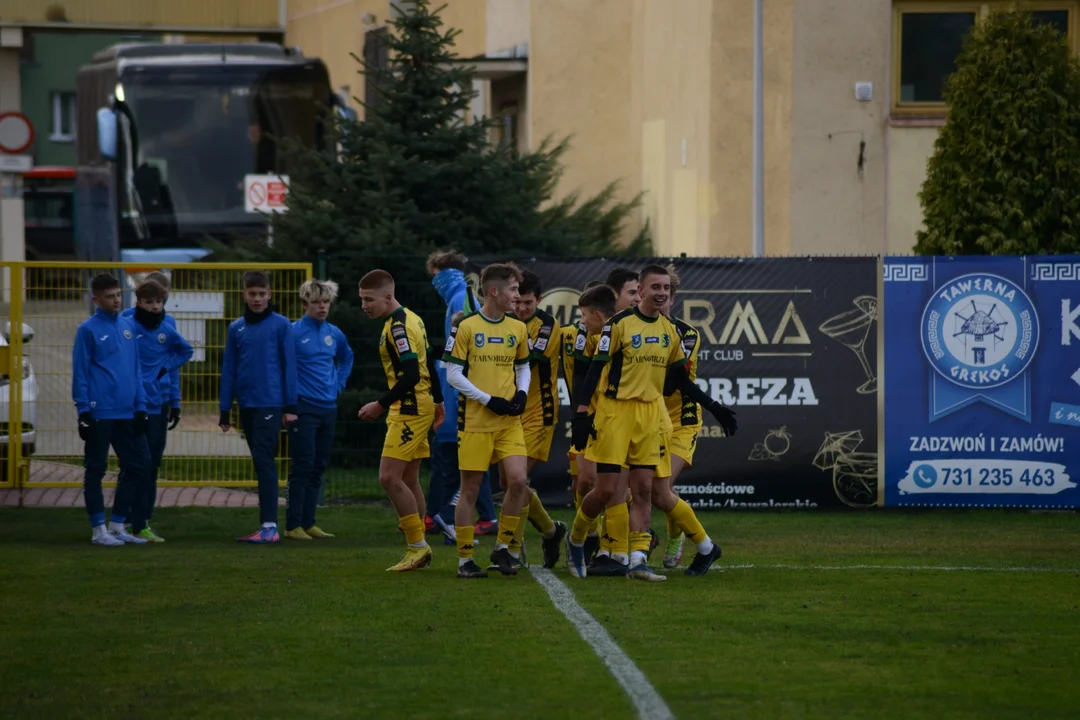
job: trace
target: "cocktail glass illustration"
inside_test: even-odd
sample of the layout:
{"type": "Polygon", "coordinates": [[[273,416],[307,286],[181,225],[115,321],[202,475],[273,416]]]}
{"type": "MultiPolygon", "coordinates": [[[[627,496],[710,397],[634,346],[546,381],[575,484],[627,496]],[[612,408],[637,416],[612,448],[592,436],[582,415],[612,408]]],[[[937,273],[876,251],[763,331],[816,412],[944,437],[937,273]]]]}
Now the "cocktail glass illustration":
{"type": "Polygon", "coordinates": [[[825,335],[840,342],[848,347],[855,353],[861,364],[867,379],[856,391],[861,394],[871,394],[877,392],[877,379],[866,355],[865,346],[872,326],[876,317],[877,298],[873,296],[858,296],[852,301],[856,308],[826,320],[818,329],[825,335]]]}
{"type": "Polygon", "coordinates": [[[876,507],[877,501],[878,453],[855,452],[838,456],[833,469],[833,483],[836,494],[844,503],[852,507],[876,507]]]}

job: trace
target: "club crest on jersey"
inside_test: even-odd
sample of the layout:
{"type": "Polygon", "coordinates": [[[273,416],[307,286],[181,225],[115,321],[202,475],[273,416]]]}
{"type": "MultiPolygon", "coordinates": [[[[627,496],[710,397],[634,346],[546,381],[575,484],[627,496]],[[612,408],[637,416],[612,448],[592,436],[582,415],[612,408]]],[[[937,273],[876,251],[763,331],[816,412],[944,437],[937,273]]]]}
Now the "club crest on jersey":
{"type": "Polygon", "coordinates": [[[574,350],[579,351],[583,351],[586,346],[586,335],[583,333],[578,333],[575,340],[574,346],[574,350]]]}
{"type": "Polygon", "coordinates": [[[125,329],[123,333],[125,339],[132,339],[132,334],[130,330],[125,329]]]}
{"type": "Polygon", "coordinates": [[[642,336],[639,334],[634,334],[631,339],[631,344],[634,349],[639,349],[642,345],[642,336]]]}
{"type": "MultiPolygon", "coordinates": [[[[327,346],[331,346],[333,345],[333,341],[332,336],[329,335],[325,336],[324,341],[327,346]]],[[[400,345],[400,340],[399,343],[400,345]]]]}
{"type": "Polygon", "coordinates": [[[610,335],[604,334],[601,338],[598,345],[597,351],[600,353],[604,353],[608,351],[610,346],[610,335]]]}
{"type": "Polygon", "coordinates": [[[669,334],[664,333],[661,337],[662,343],[662,348],[668,348],[671,342],[669,334]]]}
{"type": "Polygon", "coordinates": [[[160,344],[164,344],[166,341],[166,336],[164,333],[160,333],[157,338],[159,343],[160,344]]]}
{"type": "MultiPolygon", "coordinates": [[[[512,335],[507,337],[507,343],[508,347],[513,348],[516,346],[516,336],[512,335]]],[[[499,338],[499,342],[501,342],[503,338],[499,338]]]]}
{"type": "Polygon", "coordinates": [[[485,337],[484,333],[476,333],[474,337],[474,343],[477,348],[482,348],[485,344],[485,337]]]}

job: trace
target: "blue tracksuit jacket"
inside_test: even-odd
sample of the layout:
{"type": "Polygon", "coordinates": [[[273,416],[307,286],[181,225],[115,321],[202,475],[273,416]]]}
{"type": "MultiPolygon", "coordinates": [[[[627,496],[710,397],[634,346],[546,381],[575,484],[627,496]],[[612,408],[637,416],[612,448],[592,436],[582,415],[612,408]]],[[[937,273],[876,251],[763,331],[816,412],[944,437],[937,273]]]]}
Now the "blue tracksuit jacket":
{"type": "MultiPolygon", "coordinates": [[[[445,337],[451,337],[451,319],[459,310],[470,314],[478,310],[479,304],[469,289],[462,271],[454,269],[447,269],[436,274],[433,278],[432,283],[447,306],[447,311],[444,324],[445,337]]],[[[441,360],[437,365],[437,375],[442,388],[446,419],[435,433],[435,441],[439,443],[457,442],[457,426],[458,392],[447,382],[445,365],[441,360]]]]}
{"type": "Polygon", "coordinates": [[[170,399],[161,393],[171,391],[170,375],[179,372],[179,368],[191,359],[195,351],[174,327],[169,326],[164,321],[155,329],[147,328],[132,317],[131,320],[136,329],[143,383],[149,415],[161,414],[162,405],[170,399]],[[166,375],[158,379],[163,367],[166,371],[166,375]]]}
{"type": "Polygon", "coordinates": [[[76,332],[72,355],[73,372],[72,381],[72,397],[79,414],[89,412],[94,419],[132,419],[136,412],[147,411],[146,394],[141,380],[142,376],[134,321],[99,309],[95,314],[81,324],[76,332]]]}
{"type": "Polygon", "coordinates": [[[306,315],[292,324],[297,364],[298,396],[311,404],[326,408],[336,408],[338,394],[343,390],[352,370],[354,355],[343,333],[337,326],[325,321],[319,322],[306,315]]]}
{"type": "Polygon", "coordinates": [[[250,324],[243,316],[229,325],[222,368],[220,392],[220,412],[228,412],[235,398],[241,408],[282,408],[289,413],[295,413],[297,401],[297,368],[292,324],[287,318],[275,312],[259,322],[250,324]]]}
{"type": "MultiPolygon", "coordinates": [[[[179,372],[179,369],[175,369],[160,380],[160,388],[159,395],[162,404],[168,402],[170,407],[179,408],[181,404],[179,372]]],[[[172,329],[177,329],[176,321],[172,315],[166,313],[163,321],[163,325],[169,325],[172,329]]],[[[129,318],[133,318],[134,312],[134,307],[130,307],[122,311],[121,315],[129,318]]]]}

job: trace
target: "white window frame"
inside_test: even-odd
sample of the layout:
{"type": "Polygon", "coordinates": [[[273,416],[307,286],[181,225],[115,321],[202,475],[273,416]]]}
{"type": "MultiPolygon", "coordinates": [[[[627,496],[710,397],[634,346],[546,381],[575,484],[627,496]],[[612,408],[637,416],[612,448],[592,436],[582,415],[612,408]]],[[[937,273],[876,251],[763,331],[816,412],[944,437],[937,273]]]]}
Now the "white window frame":
{"type": "Polygon", "coordinates": [[[75,141],[76,123],[76,97],[74,92],[66,91],[56,91],[51,94],[51,107],[52,111],[50,140],[56,142],[71,142],[75,141]],[[66,98],[70,117],[70,133],[63,133],[63,115],[65,100],[66,98]]]}

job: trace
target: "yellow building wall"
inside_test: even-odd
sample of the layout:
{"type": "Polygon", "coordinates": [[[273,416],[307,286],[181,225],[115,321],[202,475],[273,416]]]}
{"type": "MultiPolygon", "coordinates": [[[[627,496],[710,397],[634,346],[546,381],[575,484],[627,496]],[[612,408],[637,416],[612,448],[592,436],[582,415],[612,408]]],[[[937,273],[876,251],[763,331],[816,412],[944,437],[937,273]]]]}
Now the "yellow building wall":
{"type": "Polygon", "coordinates": [[[128,26],[165,28],[280,29],[279,0],[64,0],[57,2],[42,0],[4,0],[0,5],[0,22],[31,23],[55,22],[82,25],[128,26]],[[53,5],[62,9],[63,17],[50,17],[48,13],[53,5]]]}
{"type": "MultiPolygon", "coordinates": [[[[748,256],[752,251],[753,55],[753,3],[717,0],[713,3],[711,56],[712,78],[711,174],[718,211],[710,230],[710,255],[748,256]]],[[[794,0],[770,0],[764,4],[763,27],[764,158],[765,250],[767,255],[787,255],[791,249],[790,178],[791,161],[794,25],[794,0]]]]}
{"type": "Polygon", "coordinates": [[[327,67],[332,88],[336,93],[347,87],[346,95],[350,105],[363,117],[363,108],[354,98],[364,99],[364,79],[361,73],[362,67],[351,55],[363,56],[365,32],[386,22],[389,6],[386,0],[349,0],[335,3],[324,0],[288,0],[285,40],[286,45],[299,47],[305,56],[320,58],[327,67]],[[365,26],[364,19],[366,14],[372,15],[376,23],[365,26]]]}
{"type": "Polygon", "coordinates": [[[487,0],[441,0],[433,3],[432,10],[443,4],[447,5],[440,14],[444,25],[444,30],[451,28],[462,30],[456,40],[456,52],[460,58],[468,58],[485,55],[487,50],[487,26],[488,4],[487,0]]]}
{"type": "Polygon", "coordinates": [[[710,221],[717,208],[710,180],[710,123],[712,106],[710,92],[710,42],[713,0],[684,0],[676,4],[661,0],[633,0],[633,88],[630,111],[637,134],[635,142],[640,144],[640,165],[641,188],[644,192],[642,221],[648,220],[653,235],[655,252],[662,255],[708,255],[710,244],[710,221]]]}
{"type": "Polygon", "coordinates": [[[486,3],[486,53],[490,54],[528,43],[530,35],[530,0],[493,0],[486,3]]]}
{"type": "Polygon", "coordinates": [[[874,254],[882,251],[884,234],[885,152],[885,120],[888,110],[886,76],[890,4],[863,0],[832,0],[827,3],[796,3],[795,11],[796,36],[793,85],[791,167],[791,252],[796,255],[831,254],[874,254]],[[872,101],[855,100],[855,82],[873,83],[872,101]]]}
{"type": "Polygon", "coordinates": [[[927,162],[933,151],[933,146],[939,132],[939,127],[889,127],[887,137],[889,158],[888,173],[888,189],[887,250],[889,254],[910,254],[916,241],[916,234],[923,225],[923,212],[918,196],[926,177],[927,162]]]}
{"type": "Polygon", "coordinates": [[[557,190],[559,198],[578,191],[584,196],[595,194],[612,181],[621,180],[623,197],[632,197],[640,189],[641,165],[640,154],[641,130],[632,120],[630,109],[634,64],[631,57],[633,20],[627,0],[535,0],[530,4],[529,111],[529,135],[531,147],[535,150],[548,136],[557,141],[570,136],[570,147],[562,159],[565,172],[557,190]]]}

